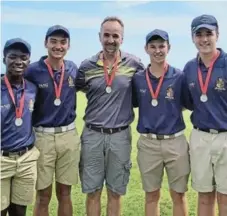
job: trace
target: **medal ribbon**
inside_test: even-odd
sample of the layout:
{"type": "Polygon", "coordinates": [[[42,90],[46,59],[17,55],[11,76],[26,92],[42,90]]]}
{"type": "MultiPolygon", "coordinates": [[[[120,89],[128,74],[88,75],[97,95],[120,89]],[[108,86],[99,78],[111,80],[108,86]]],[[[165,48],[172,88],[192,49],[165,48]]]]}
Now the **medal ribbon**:
{"type": "Polygon", "coordinates": [[[167,72],[168,68],[168,64],[165,64],[164,67],[164,72],[162,76],[160,77],[156,91],[154,92],[151,82],[149,78],[149,68],[147,68],[146,73],[146,80],[148,85],[148,89],[149,88],[152,99],[157,99],[160,92],[161,87],[164,79],[165,73],[167,72]]]}
{"type": "Polygon", "coordinates": [[[114,78],[115,76],[115,74],[118,68],[118,59],[116,55],[112,71],[110,76],[109,76],[107,68],[107,60],[104,59],[103,62],[104,67],[104,71],[106,83],[107,86],[111,86],[114,78]]]}
{"type": "Polygon", "coordinates": [[[44,61],[48,69],[48,71],[53,80],[54,84],[55,90],[56,99],[60,99],[61,93],[63,82],[65,70],[65,66],[63,62],[61,69],[61,74],[59,86],[57,86],[57,84],[54,79],[54,73],[50,65],[47,60],[46,58],[44,61]]]}
{"type": "Polygon", "coordinates": [[[212,72],[215,61],[216,61],[220,54],[220,52],[218,49],[217,52],[214,57],[211,61],[211,63],[210,63],[207,75],[205,79],[205,83],[203,83],[202,73],[200,68],[198,64],[198,76],[201,92],[202,90],[202,94],[206,95],[208,87],[209,82],[211,77],[211,72],[212,72]]]}
{"type": "Polygon", "coordinates": [[[4,76],[4,80],[6,84],[8,90],[13,103],[15,107],[16,114],[16,118],[22,118],[23,111],[24,107],[25,97],[25,83],[24,79],[22,79],[23,85],[23,90],[21,98],[19,102],[19,107],[17,107],[15,100],[14,94],[10,83],[7,77],[8,76],[4,76]]]}

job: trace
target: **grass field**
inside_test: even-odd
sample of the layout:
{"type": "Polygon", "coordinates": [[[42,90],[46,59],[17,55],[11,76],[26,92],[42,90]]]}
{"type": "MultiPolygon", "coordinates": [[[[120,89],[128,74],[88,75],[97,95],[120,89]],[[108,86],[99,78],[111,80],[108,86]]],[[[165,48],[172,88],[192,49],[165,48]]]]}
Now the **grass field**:
{"type": "MultiPolygon", "coordinates": [[[[136,143],[138,139],[139,135],[136,130],[137,118],[137,114],[134,123],[133,121],[132,127],[133,139],[132,143],[133,149],[131,157],[133,164],[131,171],[131,175],[127,193],[122,199],[122,216],[144,216],[144,193],[142,189],[139,171],[136,160],[137,151],[136,147],[136,143]]],[[[81,216],[85,216],[85,195],[81,193],[80,185],[75,186],[77,187],[73,187],[72,195],[74,211],[74,215],[81,216]]],[[[172,206],[168,191],[168,184],[165,176],[163,183],[162,190],[162,197],[160,203],[161,212],[161,216],[172,216],[172,206]]],[[[84,112],[86,105],[86,101],[85,96],[79,93],[77,103],[77,118],[76,122],[77,124],[77,128],[80,134],[83,128],[83,119],[84,112]]],[[[189,190],[187,194],[189,213],[190,216],[196,216],[196,193],[191,189],[189,181],[189,190]]],[[[57,204],[55,194],[53,194],[52,200],[50,206],[50,216],[56,216],[57,208],[57,204]]],[[[184,111],[184,116],[187,127],[185,133],[188,139],[188,137],[192,127],[190,123],[189,116],[190,113],[188,111],[184,111]]],[[[105,216],[106,199],[106,195],[105,190],[102,196],[102,215],[105,216]]],[[[27,215],[30,216],[32,215],[32,210],[33,206],[29,206],[27,215]]],[[[135,110],[136,115],[138,110],[135,110]]]]}

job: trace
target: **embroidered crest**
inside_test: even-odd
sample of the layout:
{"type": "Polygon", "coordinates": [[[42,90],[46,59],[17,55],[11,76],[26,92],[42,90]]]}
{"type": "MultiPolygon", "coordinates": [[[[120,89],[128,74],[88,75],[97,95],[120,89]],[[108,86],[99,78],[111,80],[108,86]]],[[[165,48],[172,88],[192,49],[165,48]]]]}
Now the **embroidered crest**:
{"type": "Polygon", "coordinates": [[[71,76],[70,75],[68,79],[69,87],[74,87],[75,85],[71,76]]]}
{"type": "Polygon", "coordinates": [[[169,86],[166,91],[166,97],[165,98],[173,100],[174,98],[174,92],[172,87],[170,86],[169,86]]]}
{"type": "Polygon", "coordinates": [[[28,107],[30,112],[32,112],[34,109],[34,102],[31,98],[29,101],[29,103],[28,107]]]}
{"type": "Polygon", "coordinates": [[[194,88],[195,87],[195,83],[194,82],[190,82],[192,83],[189,83],[189,88],[194,88]]]}
{"type": "Polygon", "coordinates": [[[216,84],[215,89],[219,91],[225,91],[226,89],[225,88],[225,84],[224,80],[220,77],[219,77],[216,82],[216,84]]]}

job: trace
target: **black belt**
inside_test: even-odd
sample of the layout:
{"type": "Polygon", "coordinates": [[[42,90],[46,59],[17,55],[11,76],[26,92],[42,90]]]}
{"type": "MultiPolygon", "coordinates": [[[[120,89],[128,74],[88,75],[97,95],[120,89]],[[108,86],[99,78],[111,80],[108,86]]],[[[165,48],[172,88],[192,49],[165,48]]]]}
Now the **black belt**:
{"type": "Polygon", "coordinates": [[[130,126],[125,126],[117,128],[101,128],[94,125],[88,124],[86,124],[86,127],[92,130],[102,133],[111,134],[119,132],[128,128],[130,126]]]}
{"type": "Polygon", "coordinates": [[[6,151],[2,150],[1,152],[3,153],[1,153],[3,157],[4,156],[8,157],[11,156],[21,156],[27,152],[27,151],[31,150],[34,146],[34,144],[32,144],[26,147],[24,147],[15,151],[11,152],[6,151]]]}
{"type": "Polygon", "coordinates": [[[209,129],[205,129],[199,128],[195,126],[194,125],[194,129],[205,132],[209,133],[216,134],[224,132],[227,132],[227,130],[223,129],[224,130],[220,129],[222,130],[209,129]]]}

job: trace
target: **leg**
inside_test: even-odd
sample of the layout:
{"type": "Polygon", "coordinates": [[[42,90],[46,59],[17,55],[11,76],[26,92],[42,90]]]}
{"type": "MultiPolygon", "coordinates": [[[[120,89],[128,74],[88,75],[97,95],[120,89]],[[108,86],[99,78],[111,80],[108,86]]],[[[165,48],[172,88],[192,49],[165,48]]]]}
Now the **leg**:
{"type": "Polygon", "coordinates": [[[219,212],[219,216],[226,216],[227,214],[227,194],[225,194],[217,193],[217,199],[219,212]]]}
{"type": "Polygon", "coordinates": [[[52,185],[51,185],[47,188],[42,190],[38,190],[37,192],[35,205],[34,210],[34,216],[49,216],[48,207],[51,199],[52,193],[52,185]]]}
{"type": "Polygon", "coordinates": [[[86,205],[86,210],[87,216],[101,216],[101,196],[102,190],[98,190],[95,192],[87,194],[86,205]]]}
{"type": "Polygon", "coordinates": [[[146,192],[145,197],[145,216],[158,216],[160,215],[159,206],[160,193],[160,189],[157,190],[152,192],[146,192]]]}
{"type": "Polygon", "coordinates": [[[185,192],[187,191],[187,187],[190,170],[189,153],[188,151],[189,149],[187,141],[184,135],[168,140],[163,140],[162,143],[162,147],[164,150],[164,158],[169,185],[171,198],[172,198],[173,208],[173,216],[186,216],[188,215],[187,211],[187,207],[185,197],[185,192]]]}
{"type": "Polygon", "coordinates": [[[151,139],[149,139],[141,135],[138,141],[137,145],[138,151],[137,160],[141,176],[143,188],[145,192],[145,215],[148,216],[159,216],[160,214],[159,206],[160,192],[164,170],[164,163],[162,154],[161,143],[159,140],[151,139]]]}
{"type": "Polygon", "coordinates": [[[214,190],[213,192],[205,193],[199,193],[198,196],[198,216],[215,216],[215,198],[216,194],[214,190]]]}
{"type": "Polygon", "coordinates": [[[120,215],[120,196],[126,194],[126,191],[129,180],[131,165],[130,155],[131,153],[131,132],[130,128],[122,131],[114,134],[109,135],[110,140],[107,144],[105,155],[106,167],[106,184],[108,197],[107,210],[108,216],[116,215],[116,216],[120,215]]]}
{"type": "Polygon", "coordinates": [[[13,203],[10,203],[10,205],[8,209],[9,216],[26,216],[26,212],[27,206],[18,205],[13,203]]]}
{"type": "Polygon", "coordinates": [[[107,216],[120,216],[120,211],[121,205],[120,200],[121,196],[119,194],[115,193],[108,189],[107,190],[108,203],[107,210],[107,216]]]}
{"type": "Polygon", "coordinates": [[[177,216],[181,215],[182,216],[186,216],[188,215],[187,210],[185,197],[185,193],[178,193],[172,190],[170,190],[170,194],[172,199],[173,205],[173,216],[177,216]]]}
{"type": "Polygon", "coordinates": [[[83,193],[87,193],[86,206],[87,216],[99,216],[101,213],[100,199],[104,181],[105,177],[105,170],[104,151],[105,135],[101,133],[91,130],[85,127],[83,131],[81,139],[82,143],[81,148],[80,171],[80,176],[82,188],[83,193]]]}
{"type": "Polygon", "coordinates": [[[67,185],[59,184],[61,183],[56,182],[56,194],[58,201],[59,205],[58,208],[58,216],[72,216],[73,214],[73,210],[71,198],[71,186],[67,185]]]}

